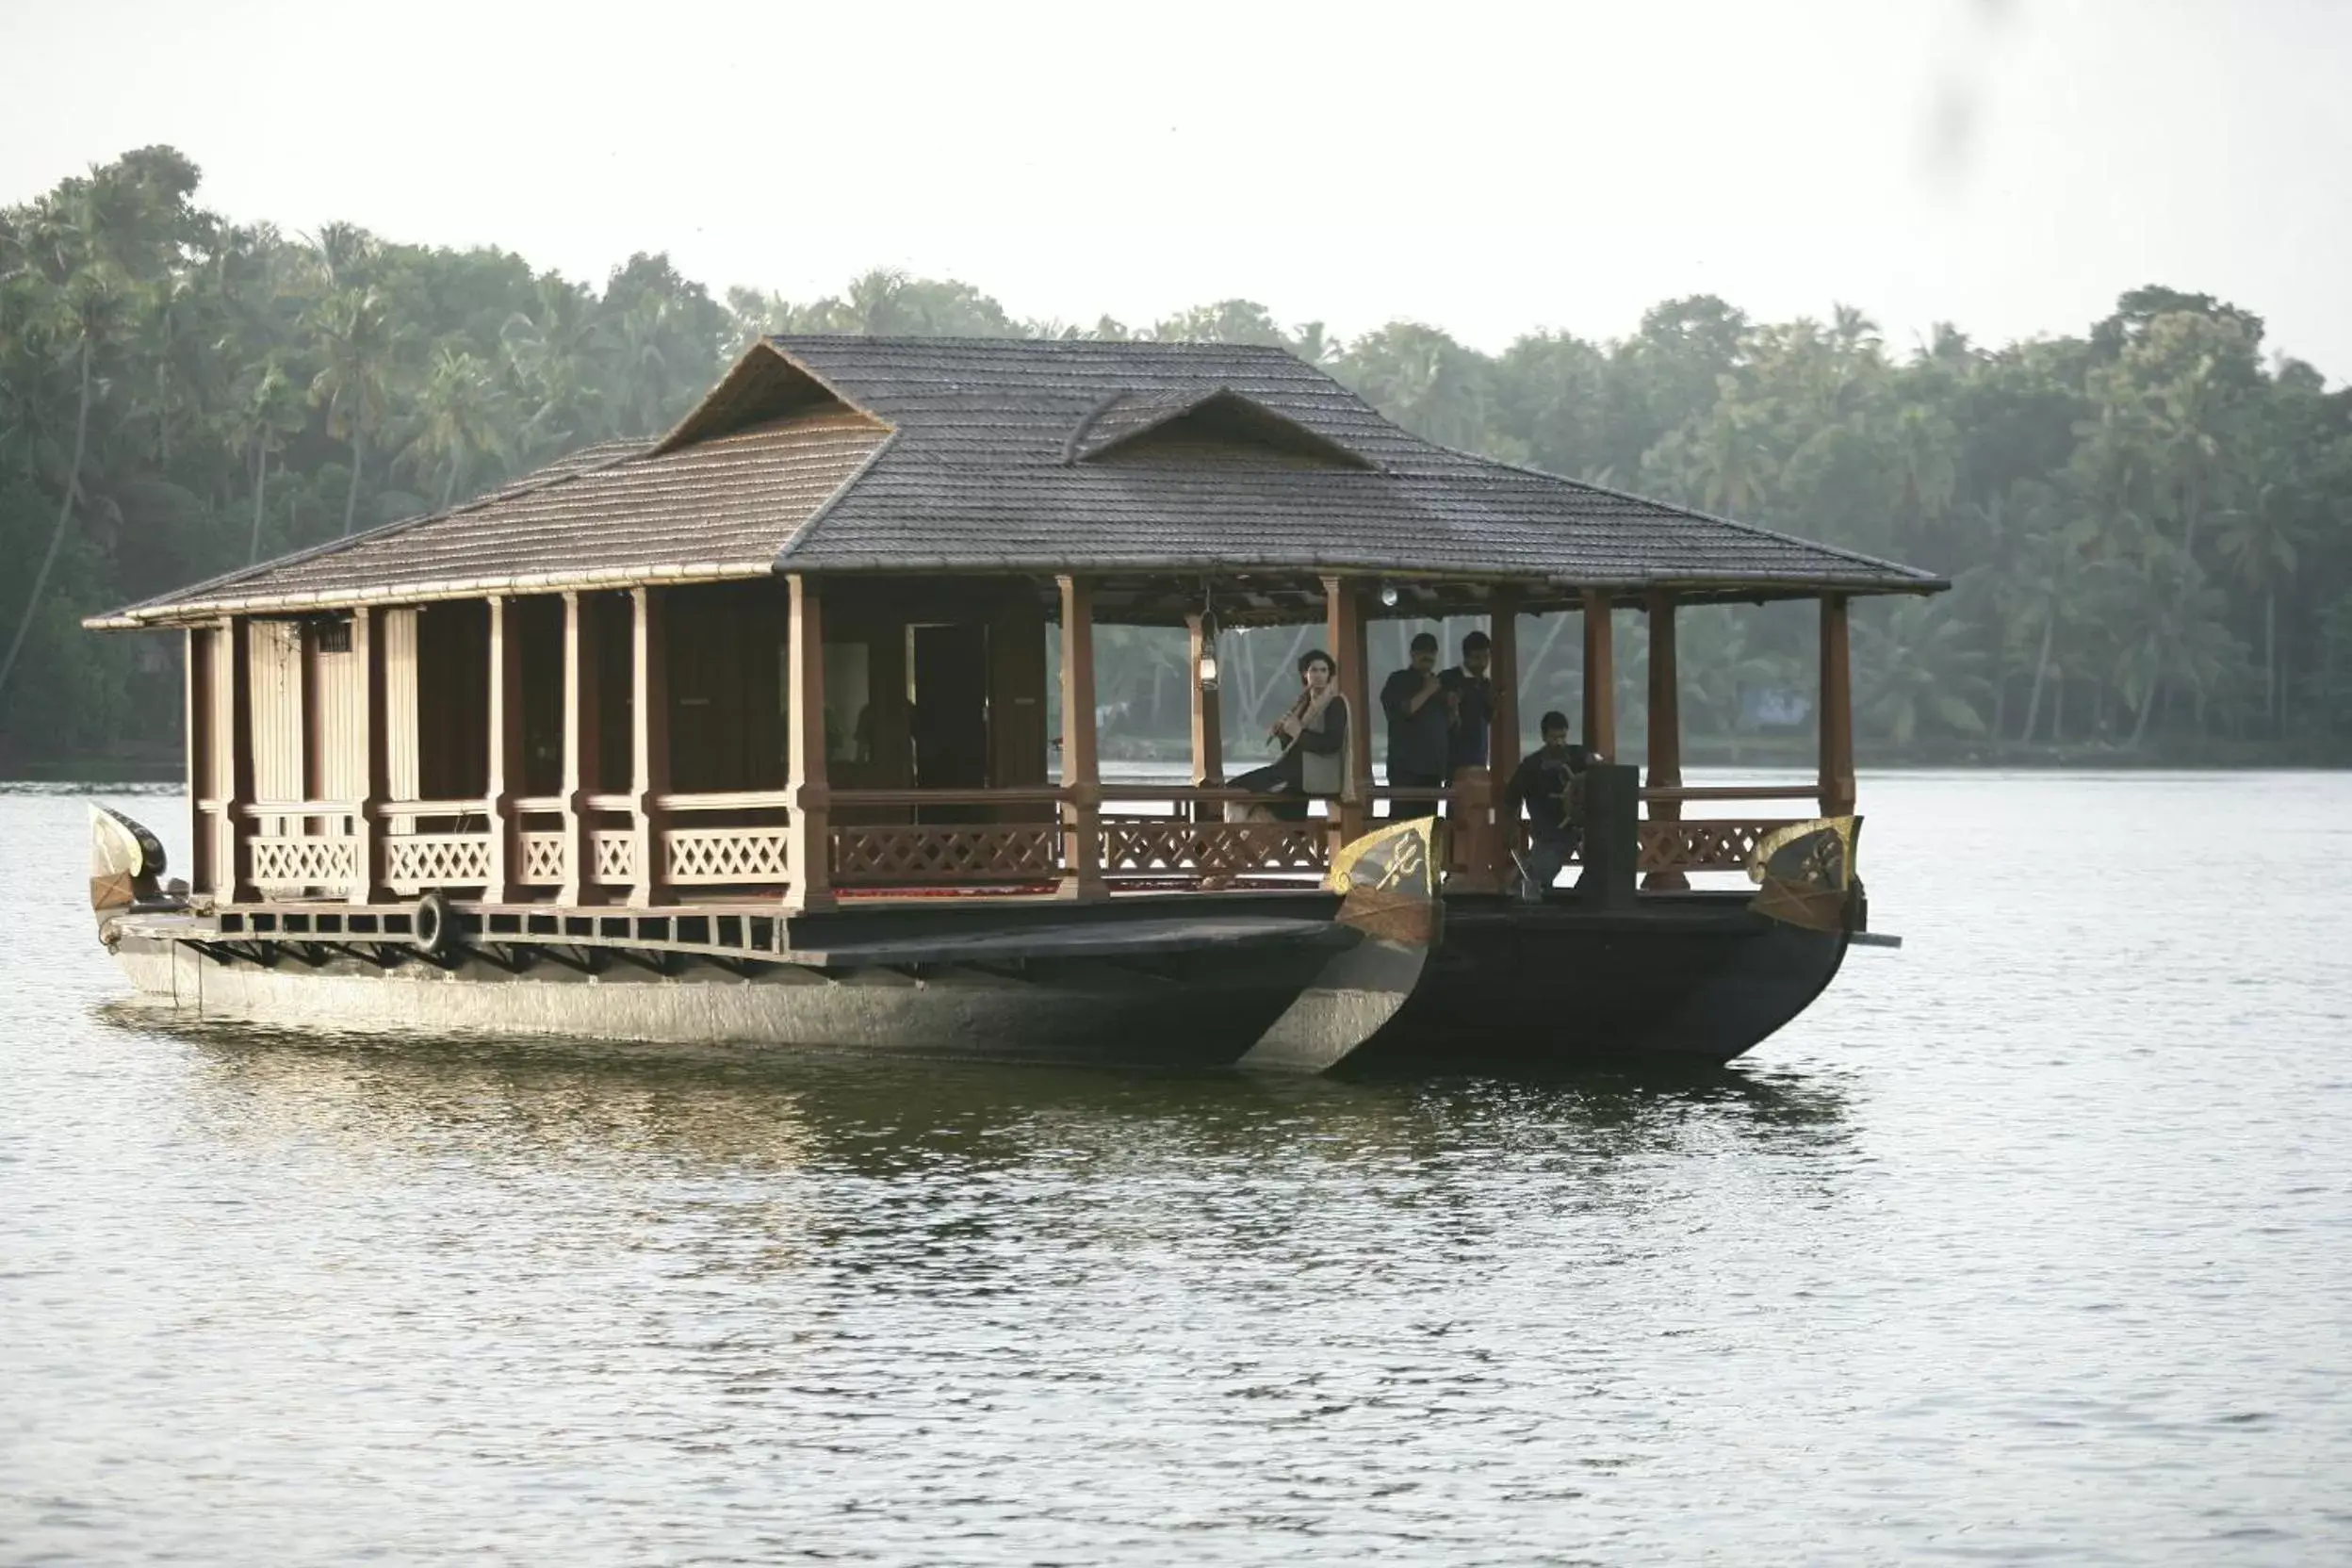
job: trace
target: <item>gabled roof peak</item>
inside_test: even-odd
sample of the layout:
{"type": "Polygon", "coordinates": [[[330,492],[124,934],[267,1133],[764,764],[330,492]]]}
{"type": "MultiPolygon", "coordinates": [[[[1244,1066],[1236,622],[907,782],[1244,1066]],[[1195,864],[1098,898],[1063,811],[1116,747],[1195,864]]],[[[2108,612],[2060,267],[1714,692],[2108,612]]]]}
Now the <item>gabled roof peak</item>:
{"type": "Polygon", "coordinates": [[[1255,449],[1315,466],[1375,469],[1380,466],[1344,443],[1312,430],[1263,401],[1220,383],[1141,391],[1119,390],[1098,402],[1072,428],[1063,451],[1064,465],[1093,461],[1114,451],[1135,452],[1158,443],[1184,440],[1187,446],[1255,449]]]}
{"type": "Polygon", "coordinates": [[[855,414],[886,432],[891,425],[855,402],[767,338],[755,342],[721,380],[650,451],[660,456],[692,445],[790,415],[820,412],[855,414]]]}

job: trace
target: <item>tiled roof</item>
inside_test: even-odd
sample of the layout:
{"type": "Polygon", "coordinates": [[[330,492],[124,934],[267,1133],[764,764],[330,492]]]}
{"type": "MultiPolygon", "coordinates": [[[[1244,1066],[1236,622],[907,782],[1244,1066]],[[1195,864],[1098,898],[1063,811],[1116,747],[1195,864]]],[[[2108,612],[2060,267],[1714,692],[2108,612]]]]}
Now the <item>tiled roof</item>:
{"type": "Polygon", "coordinates": [[[898,428],[892,448],[782,552],[788,569],[1185,569],[1301,566],[1528,577],[1599,586],[1683,583],[1844,586],[1860,591],[1918,591],[1940,585],[1932,574],[1438,447],[1404,433],[1329,376],[1279,349],[1224,345],[786,336],[770,340],[841,396],[898,428]],[[1197,460],[1189,453],[1158,461],[1063,460],[1071,430],[1108,400],[1149,399],[1163,407],[1224,387],[1378,465],[1375,472],[1197,460]]]}
{"type": "Polygon", "coordinates": [[[1945,585],[1931,574],[1735,522],[1448,449],[1404,433],[1324,372],[1278,349],[1210,344],[792,335],[768,339],[666,443],[549,469],[455,512],[392,527],[149,602],[93,624],[129,625],[237,609],[550,586],[793,571],[1169,571],[1359,569],[1627,589],[1662,585],[1719,593],[1926,592],[1945,585]]]}
{"type": "Polygon", "coordinates": [[[771,571],[777,547],[889,439],[889,432],[866,416],[838,408],[746,428],[657,460],[645,459],[642,441],[591,448],[453,511],[398,523],[212,580],[96,620],[101,627],[189,619],[207,614],[520,591],[755,576],[771,571]]]}

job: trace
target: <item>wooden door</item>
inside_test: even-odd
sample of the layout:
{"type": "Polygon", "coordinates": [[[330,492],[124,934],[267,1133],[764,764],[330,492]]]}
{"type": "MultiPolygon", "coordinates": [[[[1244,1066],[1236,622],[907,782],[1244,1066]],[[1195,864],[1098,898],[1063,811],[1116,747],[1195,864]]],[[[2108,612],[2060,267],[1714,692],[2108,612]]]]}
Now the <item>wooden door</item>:
{"type": "MultiPolygon", "coordinates": [[[[990,788],[1037,788],[1049,782],[1049,750],[1046,719],[1047,625],[1033,600],[1009,606],[989,626],[990,697],[989,701],[990,788]]],[[[1050,820],[1056,812],[1051,805],[1028,804],[999,806],[992,814],[999,821],[1050,820]]]]}

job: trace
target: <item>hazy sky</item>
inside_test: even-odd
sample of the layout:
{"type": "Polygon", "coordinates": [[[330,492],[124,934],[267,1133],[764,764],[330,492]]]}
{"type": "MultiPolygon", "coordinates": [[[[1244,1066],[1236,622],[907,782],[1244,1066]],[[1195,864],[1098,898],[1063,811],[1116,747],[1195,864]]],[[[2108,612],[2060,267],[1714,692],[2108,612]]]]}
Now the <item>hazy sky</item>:
{"type": "Polygon", "coordinates": [[[2352,5],[2322,0],[1779,0],[1490,5],[907,4],[276,4],[259,0],[0,0],[9,90],[0,97],[0,201],[19,200],[127,147],[169,141],[203,164],[209,205],[299,231],[339,217],[405,240],[497,245],[592,280],[635,250],[667,249],[689,276],[814,297],[877,263],[971,281],[1022,316],[1136,321],[1235,294],[1348,334],[1406,317],[1491,349],[1538,326],[1615,335],[1658,299],[1710,289],[1766,318],[1862,305],[1902,348],[1947,318],[1983,340],[2082,329],[2124,288],[2152,281],[2219,293],[2267,317],[2273,345],[2352,378],[2352,5]]]}

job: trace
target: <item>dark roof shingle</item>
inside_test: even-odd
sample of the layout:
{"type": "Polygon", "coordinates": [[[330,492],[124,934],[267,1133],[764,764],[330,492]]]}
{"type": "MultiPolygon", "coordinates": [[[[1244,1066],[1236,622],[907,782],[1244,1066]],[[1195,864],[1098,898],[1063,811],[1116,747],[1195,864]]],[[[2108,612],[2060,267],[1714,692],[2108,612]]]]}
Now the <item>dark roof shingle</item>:
{"type": "Polygon", "coordinates": [[[1443,448],[1405,433],[1324,372],[1278,349],[1214,344],[789,335],[766,341],[793,368],[730,377],[666,442],[607,457],[577,457],[450,514],[402,524],[154,600],[95,624],[138,624],[237,609],[553,585],[568,572],[584,583],[764,572],[1337,569],[1512,579],[1605,588],[1677,586],[1727,592],[1925,592],[1946,586],[1929,572],[1443,448]],[[1159,441],[1213,402],[1263,421],[1263,435],[1159,441]],[[1285,431],[1368,468],[1278,452],[1285,431]],[[764,423],[727,428],[759,416],[761,395],[781,400],[764,423]],[[842,400],[811,406],[811,379],[842,400]]]}

